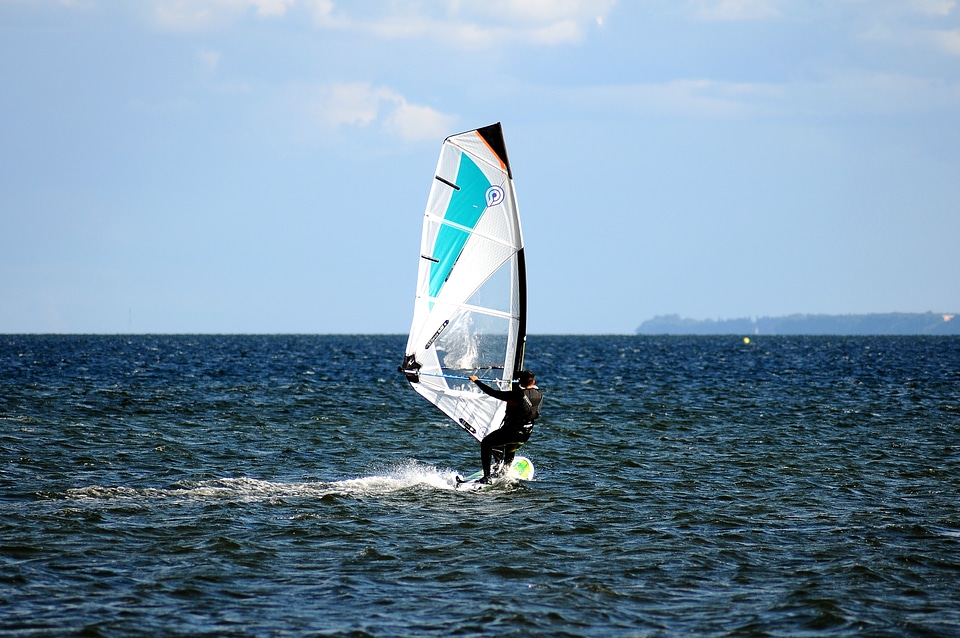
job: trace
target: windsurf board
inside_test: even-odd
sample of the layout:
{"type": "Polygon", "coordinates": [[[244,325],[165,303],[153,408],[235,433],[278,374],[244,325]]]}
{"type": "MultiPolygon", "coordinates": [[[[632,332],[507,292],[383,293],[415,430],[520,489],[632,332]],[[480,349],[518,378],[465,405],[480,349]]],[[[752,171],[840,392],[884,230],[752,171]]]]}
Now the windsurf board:
{"type": "Polygon", "coordinates": [[[528,458],[521,456],[516,456],[513,462],[508,470],[495,478],[489,483],[482,483],[478,481],[483,477],[483,470],[478,471],[463,479],[458,478],[457,487],[458,490],[464,490],[473,491],[485,489],[496,485],[523,480],[526,481],[532,480],[535,472],[533,464],[528,458]]]}

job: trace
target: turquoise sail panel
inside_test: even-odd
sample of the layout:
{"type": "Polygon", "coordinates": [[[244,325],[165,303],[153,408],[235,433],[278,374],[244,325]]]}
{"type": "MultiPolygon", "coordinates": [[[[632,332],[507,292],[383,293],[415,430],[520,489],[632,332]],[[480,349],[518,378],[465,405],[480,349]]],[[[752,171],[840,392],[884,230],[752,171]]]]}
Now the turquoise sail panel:
{"type": "MultiPolygon", "coordinates": [[[[486,207],[486,193],[491,184],[479,167],[466,154],[462,154],[458,171],[457,182],[459,189],[454,191],[443,219],[472,230],[476,226],[486,207]]],[[[443,224],[437,233],[432,256],[438,261],[431,264],[429,283],[429,297],[436,297],[442,288],[468,240],[470,233],[462,229],[443,224]]]]}

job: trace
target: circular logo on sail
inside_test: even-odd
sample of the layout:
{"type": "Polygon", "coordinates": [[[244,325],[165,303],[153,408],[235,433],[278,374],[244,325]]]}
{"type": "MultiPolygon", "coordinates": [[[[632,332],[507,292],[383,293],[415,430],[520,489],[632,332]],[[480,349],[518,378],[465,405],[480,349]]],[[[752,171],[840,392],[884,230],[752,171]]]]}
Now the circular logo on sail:
{"type": "Polygon", "coordinates": [[[485,194],[486,203],[488,207],[496,206],[502,203],[505,197],[503,189],[500,186],[494,185],[488,188],[485,194]]]}

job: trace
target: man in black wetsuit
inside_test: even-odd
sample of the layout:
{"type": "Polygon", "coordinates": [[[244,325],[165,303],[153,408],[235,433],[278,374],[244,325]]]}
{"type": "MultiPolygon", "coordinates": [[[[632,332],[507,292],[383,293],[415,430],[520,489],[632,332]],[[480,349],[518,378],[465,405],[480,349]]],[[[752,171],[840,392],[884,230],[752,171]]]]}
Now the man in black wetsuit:
{"type": "MultiPolygon", "coordinates": [[[[518,376],[519,386],[505,391],[491,388],[480,381],[476,375],[469,377],[484,393],[506,402],[507,406],[503,422],[500,428],[487,434],[481,442],[481,458],[484,476],[479,482],[486,483],[490,482],[490,471],[492,448],[513,443],[524,443],[529,439],[535,420],[539,415],[542,401],[542,393],[536,385],[534,374],[528,370],[522,370],[518,376]]],[[[513,452],[505,450],[505,467],[513,460],[513,452]]]]}

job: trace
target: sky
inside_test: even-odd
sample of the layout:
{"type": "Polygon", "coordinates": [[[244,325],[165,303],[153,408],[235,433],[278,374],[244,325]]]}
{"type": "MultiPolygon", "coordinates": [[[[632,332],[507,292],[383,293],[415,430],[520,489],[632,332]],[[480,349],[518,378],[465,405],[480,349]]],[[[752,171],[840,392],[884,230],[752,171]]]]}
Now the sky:
{"type": "Polygon", "coordinates": [[[520,207],[528,264],[530,334],[625,334],[657,315],[723,319],[809,313],[960,312],[960,8],[955,0],[359,0],[0,0],[0,333],[407,333],[412,316],[422,217],[442,141],[451,134],[502,121],[520,207]]]}

